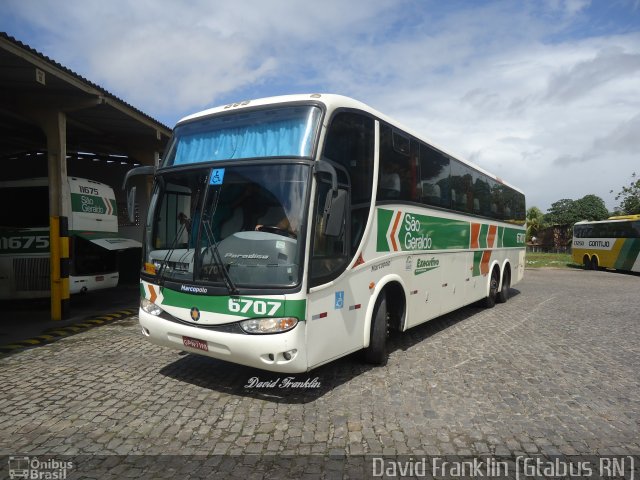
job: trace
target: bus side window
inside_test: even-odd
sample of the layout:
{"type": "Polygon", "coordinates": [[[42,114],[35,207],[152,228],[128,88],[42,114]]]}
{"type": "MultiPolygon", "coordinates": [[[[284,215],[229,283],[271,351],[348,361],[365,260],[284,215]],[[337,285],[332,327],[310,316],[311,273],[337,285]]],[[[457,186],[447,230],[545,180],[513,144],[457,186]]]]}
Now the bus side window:
{"type": "Polygon", "coordinates": [[[316,286],[327,282],[337,277],[347,265],[350,257],[348,253],[348,246],[346,240],[347,224],[349,216],[345,210],[343,226],[339,235],[335,236],[325,235],[323,222],[325,201],[327,195],[331,195],[330,183],[319,181],[316,199],[316,205],[314,219],[314,230],[313,249],[311,261],[310,286],[316,286]]]}
{"type": "MultiPolygon", "coordinates": [[[[322,156],[342,166],[348,172],[349,178],[345,183],[351,184],[351,205],[352,219],[350,236],[351,240],[351,254],[354,255],[362,239],[366,224],[372,193],[374,148],[375,132],[373,118],[352,112],[339,112],[333,117],[328,131],[322,156]]],[[[338,170],[339,176],[343,170],[338,170]]]]}
{"type": "Polygon", "coordinates": [[[394,130],[389,125],[380,125],[380,163],[378,185],[377,199],[381,201],[392,200],[417,201],[416,192],[417,171],[415,157],[411,157],[411,139],[404,134],[394,130]]]}
{"type": "Polygon", "coordinates": [[[430,205],[439,206],[448,208],[450,205],[450,191],[449,187],[450,167],[449,158],[432,148],[424,144],[420,144],[419,154],[420,176],[420,188],[418,189],[421,202],[430,205]]]}

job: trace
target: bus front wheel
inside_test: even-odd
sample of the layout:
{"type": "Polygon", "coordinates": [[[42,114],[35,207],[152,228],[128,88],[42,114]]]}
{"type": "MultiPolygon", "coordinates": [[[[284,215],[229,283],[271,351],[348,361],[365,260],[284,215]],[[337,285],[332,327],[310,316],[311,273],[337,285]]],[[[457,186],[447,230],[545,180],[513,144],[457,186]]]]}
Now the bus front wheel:
{"type": "Polygon", "coordinates": [[[364,351],[364,358],[369,363],[384,366],[387,362],[388,356],[387,347],[388,314],[386,304],[386,299],[384,293],[377,298],[371,325],[369,346],[364,351]]]}

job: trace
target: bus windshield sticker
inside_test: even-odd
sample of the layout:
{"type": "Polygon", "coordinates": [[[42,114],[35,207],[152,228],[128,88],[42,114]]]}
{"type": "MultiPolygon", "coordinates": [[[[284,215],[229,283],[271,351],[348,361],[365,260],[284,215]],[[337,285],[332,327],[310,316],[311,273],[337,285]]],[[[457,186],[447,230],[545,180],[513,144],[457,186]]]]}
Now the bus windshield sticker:
{"type": "Polygon", "coordinates": [[[212,185],[222,185],[224,177],[225,170],[226,169],[223,168],[219,169],[213,169],[211,173],[211,176],[209,184],[212,185]]]}
{"type": "Polygon", "coordinates": [[[344,291],[339,291],[335,292],[335,309],[342,309],[344,305],[344,291]]]}

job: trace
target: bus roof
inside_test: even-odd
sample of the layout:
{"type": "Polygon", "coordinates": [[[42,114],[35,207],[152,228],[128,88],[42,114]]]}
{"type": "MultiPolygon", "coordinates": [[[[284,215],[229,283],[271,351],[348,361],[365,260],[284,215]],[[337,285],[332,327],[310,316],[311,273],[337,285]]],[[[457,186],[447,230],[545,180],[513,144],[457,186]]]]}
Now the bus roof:
{"type": "Polygon", "coordinates": [[[397,121],[362,102],[346,96],[335,94],[300,94],[269,97],[238,102],[212,108],[189,115],[179,120],[176,126],[186,122],[238,109],[299,102],[314,102],[323,104],[329,113],[340,108],[347,108],[359,110],[368,113],[416,138],[425,142],[448,156],[453,158],[486,175],[504,185],[524,194],[521,190],[472,162],[452,153],[397,121]]]}
{"type": "Polygon", "coordinates": [[[600,224],[609,223],[623,222],[632,221],[636,221],[640,220],[640,214],[636,214],[638,215],[634,215],[612,216],[605,220],[595,221],[584,220],[575,223],[575,225],[600,224]]]}

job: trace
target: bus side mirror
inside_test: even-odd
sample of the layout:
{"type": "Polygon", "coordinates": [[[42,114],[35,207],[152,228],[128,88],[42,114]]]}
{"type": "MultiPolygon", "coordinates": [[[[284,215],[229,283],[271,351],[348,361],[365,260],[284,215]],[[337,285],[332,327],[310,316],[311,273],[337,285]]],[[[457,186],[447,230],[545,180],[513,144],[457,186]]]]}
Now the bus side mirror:
{"type": "Polygon", "coordinates": [[[132,183],[132,178],[137,176],[148,175],[153,175],[155,171],[155,167],[151,166],[141,166],[129,170],[126,174],[123,182],[122,189],[126,191],[126,202],[128,213],[128,219],[132,224],[135,220],[135,204],[137,187],[129,184],[132,183]]]}
{"type": "Polygon", "coordinates": [[[128,217],[130,223],[135,223],[135,208],[137,187],[133,186],[127,190],[126,195],[126,202],[128,217]]]}
{"type": "Polygon", "coordinates": [[[339,189],[335,192],[329,191],[326,198],[323,217],[324,233],[326,236],[337,237],[341,235],[343,227],[345,214],[345,210],[347,198],[347,191],[339,189]]]}

